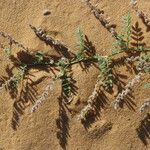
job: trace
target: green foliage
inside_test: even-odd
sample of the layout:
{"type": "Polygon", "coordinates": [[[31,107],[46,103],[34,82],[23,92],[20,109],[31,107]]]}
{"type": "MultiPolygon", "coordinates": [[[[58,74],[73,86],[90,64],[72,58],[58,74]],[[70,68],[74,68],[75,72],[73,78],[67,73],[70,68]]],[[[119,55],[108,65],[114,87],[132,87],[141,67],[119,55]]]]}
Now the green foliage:
{"type": "Polygon", "coordinates": [[[25,65],[21,65],[18,69],[16,74],[13,76],[12,80],[10,80],[8,87],[15,88],[17,88],[19,83],[20,83],[20,82],[22,78],[22,77],[27,69],[27,66],[25,65]]]}
{"type": "Polygon", "coordinates": [[[149,83],[145,83],[144,86],[146,88],[150,88],[150,81],[149,83]]]}
{"type": "Polygon", "coordinates": [[[138,46],[138,47],[137,51],[144,52],[147,50],[142,46],[138,46]]]}
{"type": "Polygon", "coordinates": [[[61,80],[62,84],[61,82],[62,86],[62,91],[64,95],[64,96],[69,97],[71,96],[72,88],[71,75],[69,72],[70,71],[65,70],[63,76],[61,78],[62,82],[61,80]]]}
{"type": "Polygon", "coordinates": [[[108,90],[112,88],[113,86],[113,78],[112,69],[110,65],[111,65],[111,61],[110,57],[105,56],[104,58],[104,56],[100,56],[98,53],[97,55],[95,55],[96,60],[97,58],[98,64],[98,65],[100,72],[99,78],[102,79],[102,80],[104,84],[103,84],[106,90],[108,90]]]}
{"type": "MultiPolygon", "coordinates": [[[[53,65],[49,65],[49,58],[51,58],[52,57],[48,55],[43,53],[44,52],[39,51],[33,54],[33,53],[25,55],[26,51],[22,54],[21,53],[17,55],[17,58],[13,56],[11,54],[11,49],[4,49],[6,54],[9,56],[11,55],[12,56],[10,59],[14,64],[14,66],[18,69],[17,72],[10,81],[8,86],[13,88],[17,88],[19,83],[20,83],[24,74],[26,70],[36,66],[37,67],[45,64],[45,68],[49,66],[59,70],[59,74],[57,76],[56,74],[56,79],[60,79],[61,83],[63,97],[64,95],[66,98],[70,97],[74,89],[72,80],[71,67],[73,64],[80,63],[86,63],[84,64],[91,62],[95,65],[98,64],[98,67],[100,71],[99,78],[103,83],[103,85],[106,90],[110,90],[113,86],[113,80],[114,80],[112,64],[112,57],[120,53],[130,50],[131,32],[132,27],[131,25],[132,19],[130,13],[129,14],[123,17],[123,22],[124,26],[122,30],[121,34],[116,34],[114,35],[116,39],[116,40],[113,46],[112,53],[111,55],[106,56],[102,56],[98,54],[95,54],[95,50],[93,55],[89,55],[88,50],[92,49],[90,45],[91,42],[87,41],[86,37],[80,29],[79,27],[77,30],[77,52],[75,55],[71,55],[71,57],[63,58],[60,59],[59,57],[54,57],[55,61],[54,61],[53,65]],[[17,66],[21,64],[22,65],[18,68],[17,66]],[[29,58],[27,57],[30,56],[29,58]],[[25,59],[28,58],[27,60],[25,59]],[[17,63],[15,62],[18,61],[17,63]]],[[[150,62],[150,55],[144,55],[137,63],[137,67],[141,68],[145,67],[144,71],[150,73],[150,68],[144,66],[146,62],[150,62]]],[[[146,54],[147,50],[146,48],[142,46],[138,46],[138,51],[141,52],[145,52],[142,54],[146,54]]],[[[60,46],[59,41],[55,41],[53,38],[51,44],[54,44],[54,48],[57,48],[58,44],[60,46]]],[[[36,31],[37,35],[39,34],[39,31],[36,31]]],[[[61,49],[63,45],[58,49],[62,50],[64,49],[61,49]]],[[[45,38],[46,42],[48,41],[45,38]]],[[[65,55],[65,53],[62,54],[65,55]]]]}
{"type": "Polygon", "coordinates": [[[11,55],[11,48],[5,48],[4,51],[8,57],[9,56],[11,55]]]}
{"type": "Polygon", "coordinates": [[[138,48],[136,50],[142,53],[145,53],[145,56],[149,57],[150,60],[150,55],[146,53],[149,52],[150,52],[150,49],[147,48],[143,46],[138,46],[138,48]]]}
{"type": "Polygon", "coordinates": [[[60,71],[57,77],[55,78],[57,79],[61,79],[62,91],[63,95],[66,97],[70,97],[72,89],[71,74],[70,74],[68,66],[69,62],[67,58],[61,58],[57,64],[60,69],[60,71]]]}
{"type": "Polygon", "coordinates": [[[146,54],[144,57],[145,61],[150,62],[150,54],[146,54]]]}
{"type": "Polygon", "coordinates": [[[44,60],[44,53],[39,51],[40,52],[36,52],[35,57],[36,61],[34,62],[35,64],[40,63],[44,60]]]}
{"type": "Polygon", "coordinates": [[[79,60],[84,59],[86,50],[85,48],[84,35],[82,31],[81,31],[79,27],[77,30],[77,47],[78,51],[76,55],[77,60],[79,60]]]}
{"type": "Polygon", "coordinates": [[[114,43],[113,42],[112,54],[117,54],[126,49],[126,41],[124,39],[124,35],[122,34],[117,34],[116,37],[116,39],[114,43]]]}
{"type": "Polygon", "coordinates": [[[132,18],[130,13],[129,13],[125,16],[123,16],[123,22],[124,26],[123,29],[124,33],[124,37],[126,41],[126,48],[129,49],[130,44],[129,46],[131,40],[132,28],[132,23],[131,25],[132,21],[132,18]]]}
{"type": "Polygon", "coordinates": [[[122,51],[130,50],[129,49],[131,39],[132,27],[131,22],[132,24],[132,19],[130,13],[127,14],[129,15],[123,16],[123,26],[122,33],[120,34],[115,35],[116,39],[116,40],[113,45],[112,54],[116,54],[122,51]]]}
{"type": "Polygon", "coordinates": [[[67,68],[69,64],[69,60],[67,58],[61,57],[63,58],[59,59],[58,63],[56,65],[61,68],[64,68],[61,70],[65,70],[65,68],[67,68]]]}

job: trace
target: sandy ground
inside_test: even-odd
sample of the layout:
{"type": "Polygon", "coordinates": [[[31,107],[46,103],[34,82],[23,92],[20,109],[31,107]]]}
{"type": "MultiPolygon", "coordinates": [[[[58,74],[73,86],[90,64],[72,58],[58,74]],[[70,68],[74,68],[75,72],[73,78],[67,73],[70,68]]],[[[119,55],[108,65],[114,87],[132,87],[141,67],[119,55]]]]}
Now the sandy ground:
{"type": "MultiPolygon", "coordinates": [[[[87,98],[91,94],[95,84],[98,73],[98,70],[94,67],[90,67],[87,72],[83,71],[79,65],[74,65],[72,69],[73,71],[73,76],[76,81],[76,86],[78,87],[77,94],[69,108],[73,112],[69,114],[68,110],[57,101],[61,91],[60,82],[56,82],[53,91],[51,91],[49,97],[35,113],[31,113],[32,102],[28,100],[25,103],[21,113],[17,115],[18,124],[15,131],[12,127],[12,120],[15,116],[13,113],[15,108],[16,100],[12,99],[8,93],[1,91],[0,104],[0,150],[59,150],[63,149],[70,150],[150,150],[150,116],[147,111],[141,115],[138,111],[138,109],[146,98],[150,96],[150,90],[144,88],[143,84],[150,81],[150,76],[144,76],[143,81],[134,87],[133,97],[129,102],[133,108],[133,109],[128,105],[124,104],[123,108],[116,111],[113,108],[111,103],[114,99],[114,93],[110,94],[106,93],[106,96],[103,107],[99,106],[99,114],[94,121],[84,126],[77,119],[77,115],[86,103],[87,98]],[[76,101],[80,101],[79,105],[76,101]],[[140,123],[144,123],[143,127],[140,123]]],[[[114,40],[109,33],[99,22],[90,11],[88,7],[79,0],[29,0],[0,0],[0,30],[8,33],[31,50],[39,50],[50,51],[50,53],[55,54],[54,50],[38,39],[29,26],[29,23],[37,27],[41,27],[51,34],[54,37],[64,42],[69,47],[75,51],[76,38],[75,33],[77,27],[80,27],[95,47],[97,52],[103,54],[109,54],[114,40]],[[44,16],[42,12],[46,9],[50,10],[50,15],[44,16]]],[[[111,21],[117,25],[117,32],[121,31],[121,17],[127,13],[130,9],[133,17],[133,27],[137,21],[143,33],[145,43],[150,47],[149,36],[150,38],[150,33],[146,31],[146,27],[129,6],[130,0],[92,0],[92,4],[98,4],[97,7],[103,9],[105,14],[109,16],[111,21]]],[[[128,72],[126,66],[119,66],[117,69],[118,73],[122,74],[126,77],[120,79],[126,83],[135,76],[133,74],[128,72]]],[[[148,13],[150,9],[150,0],[139,0],[139,5],[140,9],[148,13]]],[[[48,81],[45,81],[34,88],[40,93],[48,81]]],[[[7,62],[3,61],[1,65],[1,74],[6,75],[5,69],[7,62]]],[[[35,79],[44,74],[44,72],[37,72],[35,75],[35,79]]],[[[20,50],[20,49],[15,48],[13,52],[14,54],[20,50]]]]}

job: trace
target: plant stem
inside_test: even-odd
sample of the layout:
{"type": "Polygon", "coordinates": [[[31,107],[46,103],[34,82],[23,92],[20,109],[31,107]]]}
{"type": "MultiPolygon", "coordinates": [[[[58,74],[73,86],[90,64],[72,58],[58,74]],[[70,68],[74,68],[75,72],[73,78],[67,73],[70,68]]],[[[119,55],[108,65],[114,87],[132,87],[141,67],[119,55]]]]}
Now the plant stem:
{"type": "MultiPolygon", "coordinates": [[[[68,67],[81,62],[92,61],[97,62],[98,60],[92,56],[90,57],[83,58],[78,60],[79,59],[75,60],[74,60],[66,64],[66,67],[68,67]]],[[[31,63],[29,64],[24,64],[28,67],[33,67],[40,66],[44,66],[57,67],[58,66],[57,63],[52,63],[54,64],[50,63],[32,63],[34,64],[31,63]]],[[[104,57],[110,57],[110,58],[117,55],[126,52],[124,51],[120,51],[120,52],[108,55],[109,56],[101,56],[104,57]]],[[[150,52],[150,50],[144,50],[144,52],[147,51],[145,52],[150,52]]],[[[20,63],[17,64],[22,65],[20,63]]]]}

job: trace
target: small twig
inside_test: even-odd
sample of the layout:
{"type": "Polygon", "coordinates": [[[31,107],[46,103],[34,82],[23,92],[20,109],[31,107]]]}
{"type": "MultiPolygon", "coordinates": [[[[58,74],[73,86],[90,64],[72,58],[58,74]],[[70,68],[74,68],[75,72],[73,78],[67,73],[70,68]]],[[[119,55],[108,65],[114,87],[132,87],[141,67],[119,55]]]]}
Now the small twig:
{"type": "Polygon", "coordinates": [[[3,38],[8,38],[10,41],[10,45],[14,44],[18,46],[19,47],[23,48],[24,50],[28,50],[28,48],[24,47],[23,44],[22,44],[17,41],[12,37],[8,34],[4,32],[0,32],[0,36],[5,37],[3,38]]]}

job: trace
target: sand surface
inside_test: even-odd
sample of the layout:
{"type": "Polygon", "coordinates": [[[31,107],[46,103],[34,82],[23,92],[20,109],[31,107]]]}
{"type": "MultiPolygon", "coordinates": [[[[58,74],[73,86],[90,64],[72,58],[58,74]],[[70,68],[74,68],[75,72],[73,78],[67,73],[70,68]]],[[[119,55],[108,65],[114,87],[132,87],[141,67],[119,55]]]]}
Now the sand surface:
{"type": "MultiPolygon", "coordinates": [[[[86,105],[87,98],[91,95],[99,73],[95,67],[91,66],[87,71],[83,71],[79,65],[74,65],[72,69],[74,80],[75,78],[77,89],[77,94],[74,98],[72,103],[68,107],[71,112],[69,112],[64,106],[63,107],[58,99],[61,92],[60,81],[55,82],[54,88],[50,93],[47,99],[35,113],[31,113],[31,110],[33,103],[27,98],[22,109],[22,112],[14,114],[16,106],[16,99],[12,99],[8,93],[5,90],[1,91],[0,102],[0,150],[60,150],[64,149],[69,150],[150,150],[150,116],[147,112],[140,114],[138,110],[141,105],[146,98],[150,97],[150,89],[144,88],[143,84],[150,81],[150,77],[145,75],[142,81],[134,87],[133,96],[130,101],[130,98],[127,104],[124,104],[122,109],[114,110],[112,106],[115,90],[112,94],[104,93],[106,97],[103,101],[103,105],[101,105],[102,101],[98,102],[100,105],[98,109],[99,112],[96,119],[85,127],[81,122],[77,120],[77,116],[82,108],[86,105]],[[17,121],[17,124],[12,125],[14,117],[17,121]],[[144,125],[140,127],[142,119],[144,121],[144,125]]],[[[49,32],[53,37],[62,41],[71,49],[75,52],[76,50],[76,38],[75,33],[77,28],[80,27],[84,33],[89,39],[95,47],[97,53],[100,53],[104,55],[110,54],[112,46],[114,39],[111,35],[99,22],[90,11],[86,5],[79,0],[0,0],[0,30],[8,33],[14,37],[14,38],[32,51],[37,50],[49,51],[52,54],[57,54],[54,50],[38,39],[29,26],[29,24],[42,28],[49,32]],[[42,15],[45,9],[49,10],[50,14],[46,16],[42,15]]],[[[130,0],[92,0],[92,4],[97,4],[97,7],[103,9],[106,15],[109,16],[111,21],[117,25],[117,31],[120,32],[122,27],[121,19],[130,10],[133,18],[132,23],[134,27],[136,22],[138,22],[144,37],[144,41],[149,48],[150,46],[150,32],[147,32],[147,28],[137,16],[130,6],[130,0]]],[[[116,69],[118,73],[124,76],[119,77],[122,82],[126,83],[133,78],[135,74],[128,71],[126,66],[118,66],[116,69]]],[[[139,7],[147,13],[150,12],[150,0],[139,0],[139,7]]],[[[45,81],[34,87],[37,93],[41,93],[48,81],[44,80],[45,81]]],[[[46,73],[42,71],[35,70],[33,79],[35,82],[46,73]]],[[[8,60],[1,62],[1,75],[7,75],[5,68],[8,60]]],[[[13,52],[15,55],[20,49],[16,47],[13,52]]],[[[28,89],[27,93],[32,92],[28,89]]],[[[3,53],[0,56],[2,57],[3,53]]]]}

